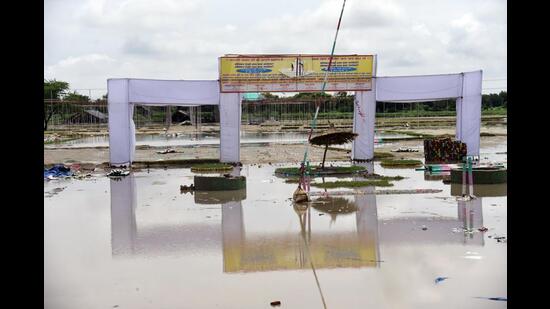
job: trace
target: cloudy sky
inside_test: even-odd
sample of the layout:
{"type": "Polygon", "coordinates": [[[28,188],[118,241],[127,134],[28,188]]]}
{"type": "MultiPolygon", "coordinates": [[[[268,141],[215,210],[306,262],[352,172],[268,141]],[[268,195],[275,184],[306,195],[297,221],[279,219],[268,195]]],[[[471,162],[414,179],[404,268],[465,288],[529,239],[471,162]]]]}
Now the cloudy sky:
{"type": "MultiPolygon", "coordinates": [[[[330,53],[342,0],[111,0],[44,0],[44,78],[68,81],[73,89],[92,89],[92,97],[105,94],[107,78],[124,77],[170,79],[218,79],[218,57],[230,53],[330,53]]],[[[378,54],[378,76],[449,73],[482,69],[484,73],[484,93],[497,92],[506,88],[507,62],[507,9],[505,0],[463,1],[447,0],[347,0],[335,54],[378,54]]]]}

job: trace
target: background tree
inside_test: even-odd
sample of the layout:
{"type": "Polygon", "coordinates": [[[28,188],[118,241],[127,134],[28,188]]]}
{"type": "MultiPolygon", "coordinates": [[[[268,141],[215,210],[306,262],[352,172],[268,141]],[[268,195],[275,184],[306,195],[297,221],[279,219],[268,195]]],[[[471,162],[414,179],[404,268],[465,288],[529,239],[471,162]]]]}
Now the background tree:
{"type": "Polygon", "coordinates": [[[73,92],[68,94],[64,96],[63,101],[71,103],[73,102],[84,103],[90,102],[90,98],[87,96],[79,94],[75,91],[73,92]]]}
{"type": "Polygon", "coordinates": [[[44,130],[46,131],[48,127],[48,124],[53,115],[59,112],[60,104],[55,102],[59,102],[62,93],[63,93],[69,89],[69,83],[53,79],[51,80],[44,80],[44,112],[43,116],[44,122],[44,130]]]}

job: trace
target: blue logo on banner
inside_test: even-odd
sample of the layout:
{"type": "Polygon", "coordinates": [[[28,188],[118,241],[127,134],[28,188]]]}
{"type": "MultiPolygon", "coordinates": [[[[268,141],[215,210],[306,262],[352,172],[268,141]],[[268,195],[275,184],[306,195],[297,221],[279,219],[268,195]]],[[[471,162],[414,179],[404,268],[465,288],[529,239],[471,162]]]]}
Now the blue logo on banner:
{"type": "MultiPolygon", "coordinates": [[[[331,67],[330,70],[330,72],[348,72],[357,70],[356,68],[352,67],[331,67]]],[[[327,68],[322,68],[322,71],[327,71],[327,68]]]]}
{"type": "Polygon", "coordinates": [[[247,68],[245,69],[238,69],[237,72],[242,73],[248,73],[252,74],[263,73],[267,73],[272,71],[271,69],[259,68],[247,68]]]}

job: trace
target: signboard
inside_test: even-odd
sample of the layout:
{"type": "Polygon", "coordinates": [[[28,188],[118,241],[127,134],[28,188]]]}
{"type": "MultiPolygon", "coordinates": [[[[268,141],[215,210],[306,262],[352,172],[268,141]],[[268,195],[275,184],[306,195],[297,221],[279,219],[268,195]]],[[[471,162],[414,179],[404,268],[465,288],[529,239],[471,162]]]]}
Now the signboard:
{"type": "MultiPolygon", "coordinates": [[[[220,58],[220,92],[320,92],[324,81],[331,55],[227,55],[220,58]]],[[[368,91],[372,89],[373,55],[333,55],[331,67],[328,73],[325,91],[368,91]]]]}

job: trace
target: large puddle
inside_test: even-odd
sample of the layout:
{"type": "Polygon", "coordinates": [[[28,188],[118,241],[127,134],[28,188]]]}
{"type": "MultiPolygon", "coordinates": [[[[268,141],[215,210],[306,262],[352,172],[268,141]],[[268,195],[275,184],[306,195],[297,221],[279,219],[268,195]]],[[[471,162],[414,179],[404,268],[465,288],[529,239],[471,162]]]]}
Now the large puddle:
{"type": "MultiPolygon", "coordinates": [[[[148,134],[140,134],[136,135],[136,144],[141,146],[146,145],[156,147],[178,146],[187,147],[218,145],[220,144],[219,133],[199,132],[201,133],[148,134]]],[[[283,132],[273,133],[267,133],[249,132],[241,131],[241,145],[264,143],[304,143],[307,139],[308,133],[283,132]]],[[[109,145],[109,141],[108,136],[91,136],[55,144],[44,145],[45,148],[69,147],[73,148],[96,147],[105,147],[109,145]]],[[[375,143],[384,143],[393,141],[397,139],[404,139],[411,138],[411,136],[400,134],[384,134],[380,133],[375,135],[375,143]]],[[[342,146],[350,148],[351,144],[342,146]]]]}
{"type": "Polygon", "coordinates": [[[451,193],[451,187],[439,181],[425,181],[423,172],[412,169],[384,169],[376,162],[375,173],[386,175],[399,175],[407,177],[388,189],[410,189],[425,188],[442,189],[442,193],[406,195],[362,195],[338,197],[327,203],[316,203],[308,207],[294,207],[289,199],[296,186],[272,175],[276,166],[243,166],[240,174],[247,177],[247,190],[232,193],[200,194],[180,193],[179,186],[193,183],[193,173],[188,169],[144,170],[118,180],[100,177],[84,180],[58,180],[44,183],[45,308],[270,308],[270,301],[281,301],[281,308],[323,308],[323,302],[330,308],[504,308],[507,302],[476,297],[507,297],[507,244],[497,237],[506,235],[507,201],[505,190],[496,189],[471,201],[458,201],[451,193]],[[490,230],[484,233],[477,231],[483,226],[490,230]]]}

